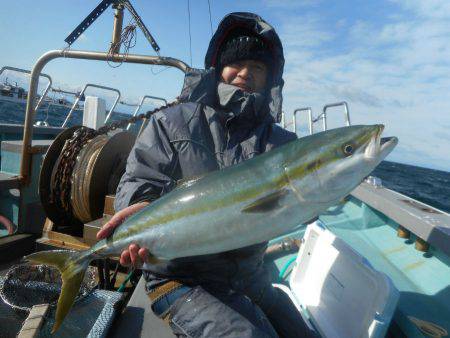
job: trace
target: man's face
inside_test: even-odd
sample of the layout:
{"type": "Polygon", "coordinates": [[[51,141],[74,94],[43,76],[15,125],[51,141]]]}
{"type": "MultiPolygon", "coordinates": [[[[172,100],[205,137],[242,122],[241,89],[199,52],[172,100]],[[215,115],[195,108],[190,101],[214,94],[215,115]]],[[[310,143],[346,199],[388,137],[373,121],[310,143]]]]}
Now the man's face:
{"type": "Polygon", "coordinates": [[[263,93],[265,89],[267,80],[267,67],[262,61],[248,60],[234,62],[223,67],[221,74],[221,81],[225,83],[240,87],[244,91],[251,93],[258,92],[263,93]]]}

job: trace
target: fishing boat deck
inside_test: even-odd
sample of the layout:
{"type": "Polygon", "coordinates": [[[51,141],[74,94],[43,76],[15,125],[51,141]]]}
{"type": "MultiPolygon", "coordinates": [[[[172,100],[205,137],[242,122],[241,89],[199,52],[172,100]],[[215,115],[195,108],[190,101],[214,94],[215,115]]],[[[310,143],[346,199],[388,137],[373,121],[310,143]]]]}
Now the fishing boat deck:
{"type": "Polygon", "coordinates": [[[353,196],[362,201],[369,206],[375,209],[413,233],[433,246],[440,249],[446,254],[450,256],[450,247],[448,244],[450,241],[450,216],[445,212],[415,200],[409,197],[389,189],[373,187],[367,183],[363,183],[352,192],[353,196]]]}
{"type": "Polygon", "coordinates": [[[124,310],[111,329],[111,337],[116,338],[128,336],[131,337],[147,337],[170,338],[175,337],[169,326],[155,315],[153,313],[150,307],[150,301],[145,291],[144,279],[142,277],[124,310]]]}
{"type": "Polygon", "coordinates": [[[374,268],[387,274],[400,292],[400,298],[394,320],[408,337],[424,337],[416,326],[411,324],[410,316],[438,324],[450,332],[450,319],[448,315],[450,308],[450,259],[444,250],[448,248],[449,234],[447,233],[450,217],[447,213],[431,214],[435,217],[440,217],[440,222],[435,218],[431,225],[430,219],[416,211],[412,212],[410,202],[393,202],[394,198],[404,200],[409,198],[388,189],[378,189],[378,194],[370,194],[369,202],[376,203],[377,209],[369,206],[363,194],[375,189],[369,186],[361,186],[352,194],[364,200],[353,197],[346,203],[331,209],[319,218],[325,226],[363,256],[367,258],[374,268]],[[414,233],[422,231],[424,235],[429,234],[425,238],[431,245],[427,252],[418,251],[415,247],[415,241],[418,237],[412,234],[408,239],[397,237],[397,231],[399,224],[405,227],[409,227],[414,233]],[[404,203],[403,210],[392,206],[397,203],[404,203]],[[410,223],[404,223],[408,219],[410,223]]]}

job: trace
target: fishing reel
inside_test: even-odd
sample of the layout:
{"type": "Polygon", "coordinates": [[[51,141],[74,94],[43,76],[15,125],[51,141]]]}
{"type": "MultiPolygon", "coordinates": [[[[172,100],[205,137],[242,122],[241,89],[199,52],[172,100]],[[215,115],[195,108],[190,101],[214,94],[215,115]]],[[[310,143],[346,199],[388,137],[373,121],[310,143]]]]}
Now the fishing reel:
{"type": "Polygon", "coordinates": [[[83,224],[102,217],[104,208],[105,195],[114,194],[125,168],[127,158],[135,140],[135,135],[129,132],[118,132],[114,134],[105,132],[101,132],[85,127],[76,126],[65,130],[57,136],[47,151],[41,167],[39,182],[39,194],[41,202],[47,216],[54,224],[54,229],[67,229],[63,232],[76,234],[81,232],[83,224]]]}

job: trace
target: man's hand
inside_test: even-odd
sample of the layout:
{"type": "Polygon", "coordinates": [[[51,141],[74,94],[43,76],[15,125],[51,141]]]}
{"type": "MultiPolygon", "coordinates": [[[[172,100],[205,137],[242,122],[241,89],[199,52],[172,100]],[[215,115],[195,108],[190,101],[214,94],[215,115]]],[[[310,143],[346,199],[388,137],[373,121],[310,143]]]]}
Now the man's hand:
{"type": "MultiPolygon", "coordinates": [[[[116,213],[100,230],[97,234],[98,241],[107,237],[113,233],[114,229],[124,222],[126,218],[137,212],[149,204],[149,202],[140,202],[127,207],[116,213]]],[[[141,248],[136,244],[131,244],[127,250],[123,250],[120,258],[120,264],[124,266],[129,266],[131,265],[135,267],[141,266],[143,262],[146,262],[149,253],[147,248],[141,248]]]]}

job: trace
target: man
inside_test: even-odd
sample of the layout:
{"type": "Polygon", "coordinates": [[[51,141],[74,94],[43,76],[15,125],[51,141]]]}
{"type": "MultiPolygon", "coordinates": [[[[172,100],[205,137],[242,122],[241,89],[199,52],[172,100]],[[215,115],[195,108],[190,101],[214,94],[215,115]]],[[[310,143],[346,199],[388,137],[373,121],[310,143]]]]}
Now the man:
{"type": "MultiPolygon", "coordinates": [[[[125,218],[143,208],[150,202],[174,188],[179,180],[194,178],[209,172],[233,165],[295,139],[296,135],[277,126],[281,113],[284,58],[281,41],[272,27],[257,15],[249,13],[231,13],[223,19],[211,41],[205,59],[205,71],[193,71],[186,76],[180,104],[156,113],[138,139],[129,156],[126,171],[119,185],[116,196],[116,210],[120,210],[98,234],[98,239],[107,237],[125,218]]],[[[175,334],[188,337],[238,337],[309,336],[308,331],[295,308],[286,295],[272,287],[262,264],[267,242],[248,247],[217,254],[176,259],[163,264],[145,266],[146,287],[152,303],[152,309],[160,317],[168,320],[175,334]]],[[[121,254],[120,264],[139,266],[146,258],[149,250],[132,245],[121,254]]]]}

